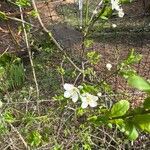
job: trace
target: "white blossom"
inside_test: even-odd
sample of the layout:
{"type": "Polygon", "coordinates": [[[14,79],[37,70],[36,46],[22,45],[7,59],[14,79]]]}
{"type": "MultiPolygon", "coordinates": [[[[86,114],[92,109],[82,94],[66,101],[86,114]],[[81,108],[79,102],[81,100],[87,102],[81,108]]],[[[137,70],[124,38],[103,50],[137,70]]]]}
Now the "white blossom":
{"type": "Polygon", "coordinates": [[[118,26],[116,24],[112,24],[112,27],[115,28],[118,26]]]}
{"type": "Polygon", "coordinates": [[[95,15],[99,12],[96,10],[94,10],[93,13],[95,15]]]}
{"type": "Polygon", "coordinates": [[[84,86],[80,85],[79,84],[78,89],[83,89],[83,87],[84,86]]]}
{"type": "Polygon", "coordinates": [[[97,103],[98,97],[90,94],[88,93],[84,93],[81,95],[81,99],[82,103],[81,107],[84,108],[88,107],[88,105],[91,107],[96,107],[97,105],[97,103]]]}
{"type": "Polygon", "coordinates": [[[112,64],[108,63],[106,64],[106,68],[110,71],[112,67],[112,64]]]}
{"type": "Polygon", "coordinates": [[[100,92],[96,94],[98,95],[96,96],[101,97],[102,95],[102,93],[100,92]]]}
{"type": "Polygon", "coordinates": [[[119,0],[111,0],[112,8],[112,10],[114,10],[118,11],[118,15],[119,17],[123,17],[124,15],[123,9],[122,8],[119,2],[119,0]]]}
{"type": "Polygon", "coordinates": [[[120,9],[119,0],[111,0],[112,8],[112,10],[116,10],[119,11],[120,9]]]}
{"type": "Polygon", "coordinates": [[[124,15],[123,9],[121,8],[118,12],[118,16],[121,17],[125,16],[124,15]]]}
{"type": "Polygon", "coordinates": [[[64,86],[63,86],[66,91],[64,93],[64,97],[67,98],[71,98],[73,102],[76,102],[78,100],[79,96],[79,89],[77,88],[72,84],[65,83],[64,86]]]}

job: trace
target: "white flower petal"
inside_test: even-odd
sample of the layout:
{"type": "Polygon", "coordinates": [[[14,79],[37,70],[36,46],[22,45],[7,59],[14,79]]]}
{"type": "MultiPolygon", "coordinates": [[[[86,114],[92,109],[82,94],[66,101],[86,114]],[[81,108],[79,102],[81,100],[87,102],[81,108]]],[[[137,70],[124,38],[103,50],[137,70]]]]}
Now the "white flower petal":
{"type": "Polygon", "coordinates": [[[78,86],[79,89],[83,89],[83,86],[81,85],[78,86]]]}
{"type": "Polygon", "coordinates": [[[67,98],[69,98],[71,95],[71,93],[67,91],[64,92],[64,97],[67,98]]]}
{"type": "Polygon", "coordinates": [[[94,95],[87,93],[85,93],[81,95],[82,104],[81,107],[84,108],[85,108],[89,105],[92,107],[96,107],[97,106],[97,102],[96,101],[98,100],[98,96],[94,96],[94,95]]]}
{"type": "Polygon", "coordinates": [[[84,95],[83,93],[80,97],[82,102],[86,102],[87,100],[87,99],[84,95]]]}
{"type": "Polygon", "coordinates": [[[74,102],[77,102],[79,95],[78,97],[78,93],[74,93],[71,98],[72,98],[73,103],[74,102]]]}
{"type": "Polygon", "coordinates": [[[112,8],[113,11],[114,9],[118,11],[120,9],[119,0],[111,0],[112,8]]]}
{"type": "Polygon", "coordinates": [[[123,17],[124,15],[123,9],[122,8],[119,2],[119,0],[111,0],[112,8],[112,10],[114,10],[118,11],[118,15],[119,17],[123,17]]]}
{"type": "Polygon", "coordinates": [[[95,15],[99,12],[96,10],[94,10],[93,13],[95,15]]]}
{"type": "Polygon", "coordinates": [[[112,67],[112,64],[108,63],[107,65],[106,63],[106,68],[110,71],[112,67]]]}
{"type": "Polygon", "coordinates": [[[121,17],[125,16],[124,15],[124,13],[122,9],[121,8],[118,12],[118,16],[121,17]]]}
{"type": "Polygon", "coordinates": [[[66,91],[69,91],[73,89],[74,87],[74,85],[72,84],[65,83],[63,86],[66,91]]]}
{"type": "Polygon", "coordinates": [[[96,96],[101,97],[102,95],[102,93],[100,92],[96,94],[98,95],[96,96]]]}
{"type": "Polygon", "coordinates": [[[95,101],[90,101],[89,104],[91,107],[96,107],[97,106],[97,102],[95,101]]]}
{"type": "Polygon", "coordinates": [[[118,26],[116,24],[112,24],[112,27],[115,28],[118,26]]]}
{"type": "Polygon", "coordinates": [[[86,108],[87,108],[88,104],[87,102],[83,102],[81,106],[83,109],[86,108]]]}
{"type": "Polygon", "coordinates": [[[93,96],[92,99],[94,101],[98,101],[99,97],[98,99],[98,96],[93,96]]]}

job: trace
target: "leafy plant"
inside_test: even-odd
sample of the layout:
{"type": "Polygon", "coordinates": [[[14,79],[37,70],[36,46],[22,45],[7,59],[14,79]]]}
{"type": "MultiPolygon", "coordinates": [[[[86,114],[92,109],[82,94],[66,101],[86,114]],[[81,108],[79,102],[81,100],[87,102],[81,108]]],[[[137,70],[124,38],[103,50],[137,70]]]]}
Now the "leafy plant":
{"type": "Polygon", "coordinates": [[[1,90],[4,91],[9,89],[10,90],[20,87],[21,87],[24,81],[25,77],[23,64],[21,63],[21,59],[13,55],[9,54],[5,53],[7,54],[2,55],[0,58],[0,69],[1,85],[1,90]]]}
{"type": "Polygon", "coordinates": [[[3,118],[6,123],[13,123],[15,121],[15,117],[13,115],[11,111],[5,111],[4,115],[3,113],[3,118]]]}
{"type": "Polygon", "coordinates": [[[0,12],[0,19],[3,20],[7,19],[7,17],[5,13],[1,11],[0,12]]]}
{"type": "Polygon", "coordinates": [[[118,103],[114,104],[112,108],[110,113],[112,114],[109,116],[113,117],[117,117],[125,115],[129,108],[129,104],[130,105],[128,101],[124,100],[119,101],[118,103]]]}
{"type": "Polygon", "coordinates": [[[98,52],[94,51],[90,52],[87,53],[87,58],[90,63],[93,64],[97,64],[100,60],[100,54],[99,56],[98,52]]]}
{"type": "Polygon", "coordinates": [[[28,0],[16,0],[16,5],[17,5],[22,7],[31,6],[30,1],[28,0]]]}
{"type": "Polygon", "coordinates": [[[129,76],[128,80],[128,84],[133,87],[138,89],[139,90],[149,93],[150,93],[150,83],[141,77],[137,75],[131,75],[133,76],[129,76]]]}
{"type": "Polygon", "coordinates": [[[40,145],[42,141],[42,137],[38,131],[32,131],[28,136],[28,140],[29,144],[33,147],[36,147],[40,145]]]}

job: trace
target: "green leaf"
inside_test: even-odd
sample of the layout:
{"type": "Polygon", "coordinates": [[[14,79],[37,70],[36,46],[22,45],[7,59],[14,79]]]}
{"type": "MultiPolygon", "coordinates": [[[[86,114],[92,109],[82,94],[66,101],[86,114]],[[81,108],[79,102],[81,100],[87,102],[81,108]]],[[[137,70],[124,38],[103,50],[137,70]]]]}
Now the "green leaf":
{"type": "Polygon", "coordinates": [[[85,109],[83,109],[79,107],[79,108],[76,109],[76,113],[78,117],[81,116],[83,116],[85,112],[85,109]]]}
{"type": "Polygon", "coordinates": [[[112,109],[111,110],[111,117],[117,117],[125,115],[129,108],[129,104],[130,105],[128,101],[126,100],[122,100],[113,105],[112,109]]]}
{"type": "Polygon", "coordinates": [[[122,119],[112,119],[114,120],[110,120],[110,123],[117,125],[121,127],[124,126],[124,120],[122,119]]]}
{"type": "Polygon", "coordinates": [[[104,20],[108,20],[108,18],[104,16],[99,17],[104,20]]]}
{"type": "Polygon", "coordinates": [[[125,130],[124,127],[125,129],[125,124],[123,119],[112,119],[114,120],[110,120],[109,122],[116,125],[117,128],[122,132],[126,131],[125,130]]]}
{"type": "Polygon", "coordinates": [[[4,135],[2,134],[7,134],[5,133],[9,130],[7,130],[7,126],[1,122],[0,123],[0,136],[4,135]]]}
{"type": "Polygon", "coordinates": [[[107,116],[103,115],[99,116],[93,116],[88,118],[88,122],[89,121],[95,124],[96,125],[101,125],[107,123],[109,118],[107,116]]]}
{"type": "Polygon", "coordinates": [[[112,13],[112,8],[109,6],[107,6],[104,11],[100,17],[101,19],[108,20],[108,18],[112,13]]]}
{"type": "Polygon", "coordinates": [[[97,52],[96,51],[92,51],[87,53],[87,57],[88,61],[92,64],[97,64],[100,60],[101,55],[97,52]]]}
{"type": "Polygon", "coordinates": [[[31,146],[35,147],[39,146],[42,141],[42,137],[38,131],[32,131],[28,136],[28,142],[29,142],[31,146]]]}
{"type": "Polygon", "coordinates": [[[113,127],[111,123],[108,123],[107,126],[112,129],[113,127]]]}
{"type": "Polygon", "coordinates": [[[127,135],[128,139],[132,141],[136,140],[138,137],[138,133],[136,129],[136,128],[132,122],[127,122],[125,125],[125,135],[127,135]]]}
{"type": "Polygon", "coordinates": [[[37,17],[38,16],[38,12],[34,10],[32,10],[29,14],[33,17],[37,17]]]}
{"type": "Polygon", "coordinates": [[[3,117],[5,121],[5,122],[9,123],[13,123],[15,120],[15,119],[12,113],[8,111],[6,111],[3,115],[3,117]]]}
{"type": "Polygon", "coordinates": [[[142,59],[142,55],[140,54],[135,53],[135,50],[133,49],[131,49],[130,53],[129,53],[127,58],[123,63],[126,65],[131,65],[137,63],[142,59]]]}
{"type": "Polygon", "coordinates": [[[150,94],[150,83],[141,77],[137,75],[132,75],[134,76],[130,76],[128,79],[128,84],[133,87],[145,92],[149,92],[150,94]]]}
{"type": "Polygon", "coordinates": [[[139,115],[135,116],[133,119],[134,124],[143,131],[150,132],[150,112],[149,114],[139,115]]]}
{"type": "Polygon", "coordinates": [[[4,20],[8,18],[7,17],[5,13],[1,11],[0,12],[0,19],[4,20]]]}
{"type": "Polygon", "coordinates": [[[17,5],[22,7],[31,6],[30,1],[28,0],[16,0],[16,5],[17,5]]]}
{"type": "Polygon", "coordinates": [[[122,76],[126,79],[127,79],[131,76],[135,75],[136,73],[136,71],[130,67],[126,68],[124,68],[120,70],[119,74],[122,76]]]}
{"type": "Polygon", "coordinates": [[[146,98],[143,104],[144,108],[150,110],[150,97],[146,98]]]}
{"type": "Polygon", "coordinates": [[[94,94],[98,94],[96,93],[100,90],[94,85],[84,84],[82,84],[83,88],[82,90],[83,94],[85,92],[93,93],[94,94]]]}
{"type": "MultiPolygon", "coordinates": [[[[93,40],[89,39],[85,39],[84,44],[86,48],[88,48],[92,47],[93,44],[93,40]]],[[[89,53],[90,53],[90,52],[89,51],[89,53]]],[[[88,54],[87,55],[88,57],[88,54]]]]}

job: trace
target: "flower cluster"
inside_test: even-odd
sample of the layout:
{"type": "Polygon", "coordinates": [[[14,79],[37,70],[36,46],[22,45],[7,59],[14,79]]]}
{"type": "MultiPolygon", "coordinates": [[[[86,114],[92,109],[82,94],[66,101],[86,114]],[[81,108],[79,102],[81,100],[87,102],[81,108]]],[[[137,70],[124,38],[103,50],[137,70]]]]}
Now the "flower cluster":
{"type": "Polygon", "coordinates": [[[106,67],[108,71],[111,71],[112,66],[113,65],[109,63],[105,65],[107,66],[106,67]]]}
{"type": "Polygon", "coordinates": [[[95,96],[87,92],[86,92],[82,94],[80,93],[79,89],[82,89],[78,87],[78,88],[71,84],[65,83],[64,86],[65,91],[64,93],[64,97],[67,98],[71,98],[73,102],[78,102],[76,101],[80,98],[82,102],[81,107],[84,108],[88,107],[88,106],[92,107],[96,107],[97,106],[98,96],[95,96]]]}
{"type": "Polygon", "coordinates": [[[67,98],[71,98],[73,102],[77,102],[78,99],[80,94],[79,91],[79,89],[75,87],[73,86],[75,85],[70,84],[66,84],[68,83],[64,84],[64,88],[66,91],[64,93],[64,97],[67,98]]]}
{"type": "Polygon", "coordinates": [[[119,17],[123,17],[124,15],[123,9],[122,8],[119,2],[119,0],[111,0],[112,8],[112,10],[114,10],[118,11],[118,15],[119,17]]]}

